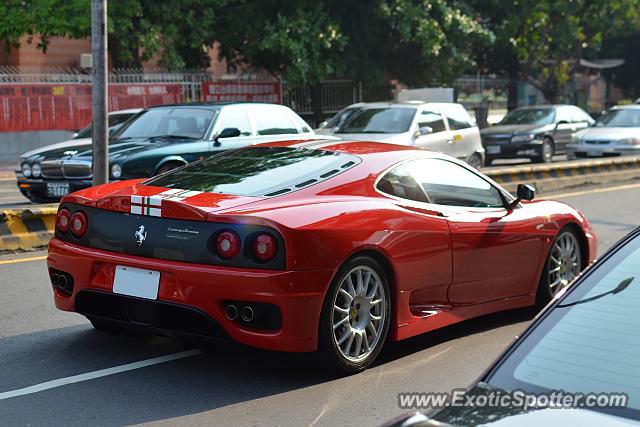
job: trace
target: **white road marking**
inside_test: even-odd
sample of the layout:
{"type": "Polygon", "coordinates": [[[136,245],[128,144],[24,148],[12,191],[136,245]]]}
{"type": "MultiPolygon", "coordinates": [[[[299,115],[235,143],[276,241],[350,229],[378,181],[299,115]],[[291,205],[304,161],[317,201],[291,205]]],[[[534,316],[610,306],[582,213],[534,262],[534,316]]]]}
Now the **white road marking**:
{"type": "Polygon", "coordinates": [[[166,355],[131,363],[73,376],[58,379],[15,390],[0,393],[0,400],[31,394],[70,384],[86,381],[146,367],[201,354],[200,349],[193,349],[185,351],[166,355]]]}

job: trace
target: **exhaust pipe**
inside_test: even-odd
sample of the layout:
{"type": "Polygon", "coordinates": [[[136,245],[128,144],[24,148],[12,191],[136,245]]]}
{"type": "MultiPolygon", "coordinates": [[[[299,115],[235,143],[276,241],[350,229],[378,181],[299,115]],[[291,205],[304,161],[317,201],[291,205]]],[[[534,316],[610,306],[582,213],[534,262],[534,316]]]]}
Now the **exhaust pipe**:
{"type": "Polygon", "coordinates": [[[62,274],[59,274],[58,277],[57,284],[58,282],[58,287],[59,289],[64,291],[67,292],[67,289],[68,281],[66,276],[62,274]]]}
{"type": "Polygon", "coordinates": [[[59,286],[59,281],[60,275],[56,273],[57,274],[53,274],[51,278],[51,281],[54,288],[58,288],[59,286]]]}
{"type": "Polygon", "coordinates": [[[238,310],[236,306],[232,304],[231,304],[226,307],[225,312],[225,316],[230,320],[236,320],[238,316],[238,310]]]}
{"type": "Polygon", "coordinates": [[[243,306],[241,310],[241,317],[244,322],[249,322],[253,321],[254,317],[254,313],[252,308],[249,306],[243,306]]]}

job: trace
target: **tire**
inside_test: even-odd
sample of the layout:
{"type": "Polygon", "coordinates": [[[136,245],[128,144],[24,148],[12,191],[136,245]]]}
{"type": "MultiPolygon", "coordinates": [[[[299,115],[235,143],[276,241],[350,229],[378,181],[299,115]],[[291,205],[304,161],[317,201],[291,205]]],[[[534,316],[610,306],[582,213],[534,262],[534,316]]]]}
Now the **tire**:
{"type": "Polygon", "coordinates": [[[545,136],[543,143],[540,147],[540,152],[537,156],[532,159],[533,162],[538,163],[550,163],[553,161],[553,157],[555,150],[554,144],[551,138],[545,136]]]}
{"type": "Polygon", "coordinates": [[[319,324],[319,352],[324,360],[329,360],[339,370],[345,373],[353,373],[364,370],[373,363],[385,343],[389,327],[392,306],[390,288],[386,273],[377,261],[367,256],[356,256],[345,263],[338,271],[325,297],[319,324]],[[334,324],[340,325],[335,329],[334,324]],[[378,301],[375,305],[370,303],[378,301]]]}
{"type": "Polygon", "coordinates": [[[574,278],[578,276],[582,269],[584,268],[582,254],[583,249],[580,243],[580,240],[575,231],[569,228],[565,227],[558,233],[553,242],[547,256],[538,288],[536,298],[536,305],[541,308],[549,302],[557,292],[570,284],[574,278]],[[573,249],[566,250],[567,245],[570,241],[573,249]],[[558,271],[554,271],[557,267],[558,271]]]}
{"type": "Polygon", "coordinates": [[[154,175],[161,175],[172,170],[182,166],[185,164],[178,162],[167,162],[160,166],[154,175]]]}
{"type": "Polygon", "coordinates": [[[483,160],[481,155],[477,153],[473,153],[467,160],[467,163],[474,168],[478,170],[483,167],[483,160]]]}

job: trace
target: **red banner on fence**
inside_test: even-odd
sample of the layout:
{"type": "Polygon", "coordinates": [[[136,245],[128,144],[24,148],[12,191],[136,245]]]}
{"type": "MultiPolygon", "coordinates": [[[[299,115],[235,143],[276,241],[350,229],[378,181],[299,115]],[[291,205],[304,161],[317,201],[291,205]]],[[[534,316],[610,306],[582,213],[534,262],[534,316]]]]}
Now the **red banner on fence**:
{"type": "MultiPolygon", "coordinates": [[[[76,130],[82,128],[91,122],[91,84],[0,84],[0,131],[64,130],[76,130]]],[[[182,98],[179,84],[153,83],[155,84],[110,84],[109,89],[109,110],[113,111],[134,108],[144,108],[155,105],[161,105],[181,102],[182,98]]]]}
{"type": "Polygon", "coordinates": [[[219,82],[203,82],[203,94],[206,101],[218,102],[225,101],[256,102],[282,103],[281,85],[279,81],[269,82],[235,81],[223,81],[219,82]]]}

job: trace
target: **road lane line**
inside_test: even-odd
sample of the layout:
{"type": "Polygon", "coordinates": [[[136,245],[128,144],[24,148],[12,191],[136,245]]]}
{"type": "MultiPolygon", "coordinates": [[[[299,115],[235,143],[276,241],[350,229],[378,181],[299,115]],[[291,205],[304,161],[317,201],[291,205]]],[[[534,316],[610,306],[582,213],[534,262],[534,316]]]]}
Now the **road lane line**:
{"type": "Polygon", "coordinates": [[[44,260],[48,257],[45,255],[41,256],[31,257],[25,258],[21,258],[6,260],[0,260],[0,265],[11,264],[35,261],[44,260]]]}
{"type": "Polygon", "coordinates": [[[618,191],[628,189],[640,188],[640,182],[635,184],[630,184],[613,187],[605,188],[599,188],[588,190],[548,195],[549,196],[542,195],[543,198],[548,199],[556,199],[566,197],[572,197],[579,196],[596,193],[601,193],[614,191],[618,191]]]}
{"type": "Polygon", "coordinates": [[[166,355],[140,361],[73,376],[58,379],[27,387],[15,390],[0,393],[0,400],[3,400],[15,397],[27,395],[71,384],[90,380],[146,367],[171,361],[185,358],[201,354],[200,349],[192,349],[185,351],[166,355]]]}

